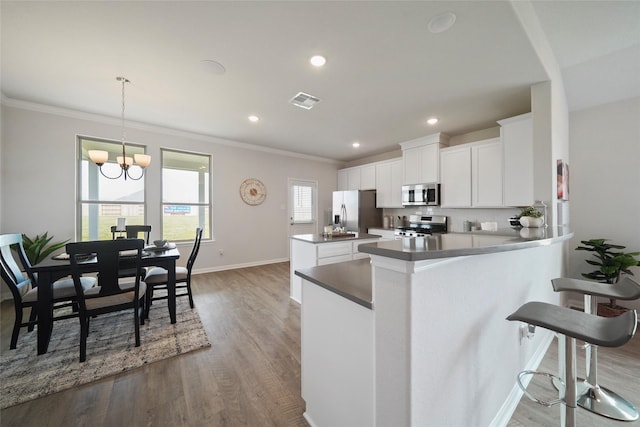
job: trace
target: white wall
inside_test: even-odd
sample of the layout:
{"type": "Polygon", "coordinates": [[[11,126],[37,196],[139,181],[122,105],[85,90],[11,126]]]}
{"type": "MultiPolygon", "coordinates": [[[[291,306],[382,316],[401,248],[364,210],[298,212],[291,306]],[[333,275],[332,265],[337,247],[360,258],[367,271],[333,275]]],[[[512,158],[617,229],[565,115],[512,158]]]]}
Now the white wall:
{"type": "MultiPolygon", "coordinates": [[[[147,172],[147,222],[153,227],[152,238],[160,237],[160,148],[169,148],[211,154],[213,161],[213,233],[216,241],[204,242],[196,265],[196,270],[207,271],[233,266],[246,266],[288,259],[288,215],[287,178],[317,180],[319,214],[332,203],[332,192],[337,186],[337,163],[280,152],[250,149],[245,144],[137,124],[130,124],[127,128],[127,140],[147,146],[152,162],[147,172]],[[239,187],[243,180],[250,177],[258,178],[265,184],[268,193],[264,204],[255,207],[244,204],[239,195],[239,187]],[[225,255],[218,254],[221,248],[225,255]]],[[[75,239],[76,171],[77,134],[107,138],[118,140],[121,132],[118,120],[42,107],[30,108],[4,104],[2,111],[4,124],[1,162],[0,233],[23,232],[30,235],[48,231],[58,240],[75,239]]],[[[186,245],[182,250],[184,263],[190,247],[186,245]]]]}
{"type": "MultiPolygon", "coordinates": [[[[617,244],[625,245],[628,252],[640,251],[640,97],[630,99],[570,113],[570,179],[571,227],[575,234],[571,242],[570,276],[578,278],[582,274],[593,270],[584,260],[590,253],[573,250],[581,241],[596,238],[606,238],[617,244]]],[[[640,300],[632,303],[618,303],[640,309],[640,300]]],[[[635,279],[640,281],[640,268],[635,268],[635,279]]]]}

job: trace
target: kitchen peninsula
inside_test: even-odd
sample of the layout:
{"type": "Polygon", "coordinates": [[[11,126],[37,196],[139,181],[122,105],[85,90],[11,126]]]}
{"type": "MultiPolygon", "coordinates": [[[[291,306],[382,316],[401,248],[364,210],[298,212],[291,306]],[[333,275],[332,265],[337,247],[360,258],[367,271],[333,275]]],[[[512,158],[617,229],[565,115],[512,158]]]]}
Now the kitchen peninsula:
{"type": "Polygon", "coordinates": [[[325,235],[315,234],[293,235],[290,241],[290,298],[297,302],[301,303],[301,278],[295,275],[295,271],[299,269],[348,261],[364,258],[369,258],[368,254],[359,252],[358,248],[361,244],[379,241],[380,236],[363,233],[354,232],[349,233],[325,235]]]}
{"type": "Polygon", "coordinates": [[[560,296],[552,290],[550,280],[563,275],[564,241],[573,236],[566,228],[517,231],[509,230],[493,233],[452,233],[361,245],[358,250],[371,256],[371,260],[361,260],[297,270],[295,274],[302,279],[302,396],[306,403],[305,418],[316,427],[339,425],[362,426],[412,426],[433,425],[498,426],[505,425],[520,396],[515,381],[517,372],[537,365],[554,335],[540,329],[530,338],[522,338],[519,324],[505,321],[506,316],[525,302],[533,300],[560,303],[560,296]]]}

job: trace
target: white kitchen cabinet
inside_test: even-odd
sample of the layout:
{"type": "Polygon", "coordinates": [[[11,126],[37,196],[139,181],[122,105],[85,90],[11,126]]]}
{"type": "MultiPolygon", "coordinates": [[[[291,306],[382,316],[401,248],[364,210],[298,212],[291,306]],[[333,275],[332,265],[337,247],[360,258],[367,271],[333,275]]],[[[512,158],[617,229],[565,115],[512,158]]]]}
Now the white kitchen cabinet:
{"type": "Polygon", "coordinates": [[[499,138],[498,138],[481,143],[473,144],[471,148],[472,168],[472,206],[477,207],[501,207],[503,204],[503,151],[502,144],[499,138]]]}
{"type": "Polygon", "coordinates": [[[471,148],[466,144],[441,150],[440,155],[441,181],[441,203],[442,207],[470,207],[472,202],[471,197],[471,148]]]}
{"type": "Polygon", "coordinates": [[[360,168],[357,167],[353,168],[347,169],[348,184],[348,190],[360,190],[361,183],[360,172],[360,168]]]}
{"type": "Polygon", "coordinates": [[[348,174],[348,170],[346,169],[342,169],[344,170],[338,170],[337,175],[337,186],[337,190],[340,191],[344,191],[349,190],[348,174]]]}
{"type": "Polygon", "coordinates": [[[521,115],[498,121],[500,128],[500,136],[503,146],[504,167],[503,186],[503,206],[524,206],[533,205],[534,199],[533,130],[533,122],[531,113],[521,115]]]}
{"type": "Polygon", "coordinates": [[[403,167],[402,159],[394,159],[396,160],[387,161],[376,164],[376,206],[379,208],[402,208],[402,197],[403,167]]]}
{"type": "Polygon", "coordinates": [[[403,184],[416,184],[440,182],[440,149],[447,145],[449,139],[447,135],[439,133],[433,135],[406,142],[400,144],[403,152],[403,184]]]}
{"type": "Polygon", "coordinates": [[[375,168],[375,164],[369,164],[371,165],[366,165],[349,168],[338,170],[338,191],[353,190],[371,190],[376,188],[375,168]]]}
{"type": "Polygon", "coordinates": [[[394,240],[395,238],[395,233],[394,229],[373,228],[369,228],[368,231],[369,234],[378,235],[381,237],[380,241],[385,241],[394,240]]]}
{"type": "Polygon", "coordinates": [[[446,207],[497,207],[502,206],[502,144],[499,138],[456,146],[441,150],[441,206],[446,207]]]}
{"type": "Polygon", "coordinates": [[[360,190],[372,190],[376,189],[376,173],[375,164],[364,165],[359,167],[360,171],[360,190]]]}

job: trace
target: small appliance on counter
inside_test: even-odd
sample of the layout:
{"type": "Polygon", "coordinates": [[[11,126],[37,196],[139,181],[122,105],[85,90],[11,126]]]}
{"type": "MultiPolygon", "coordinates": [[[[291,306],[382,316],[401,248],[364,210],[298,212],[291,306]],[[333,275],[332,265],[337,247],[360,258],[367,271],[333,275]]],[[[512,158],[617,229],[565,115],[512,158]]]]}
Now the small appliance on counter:
{"type": "Polygon", "coordinates": [[[434,215],[432,216],[410,215],[407,226],[396,228],[394,233],[395,239],[400,239],[406,237],[423,237],[435,234],[440,234],[447,233],[447,228],[448,218],[445,216],[438,216],[434,215]]]}

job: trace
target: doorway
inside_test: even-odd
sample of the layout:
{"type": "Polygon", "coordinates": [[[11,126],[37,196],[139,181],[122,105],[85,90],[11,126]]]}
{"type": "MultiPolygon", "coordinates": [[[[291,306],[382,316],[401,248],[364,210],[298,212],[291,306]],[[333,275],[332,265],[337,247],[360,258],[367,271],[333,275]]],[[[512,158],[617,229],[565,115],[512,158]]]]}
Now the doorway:
{"type": "Polygon", "coordinates": [[[288,178],[288,190],[289,198],[288,203],[289,237],[300,234],[317,234],[317,181],[303,180],[288,178]]]}

